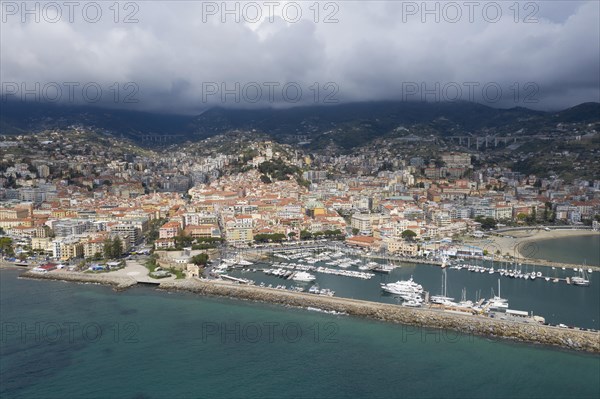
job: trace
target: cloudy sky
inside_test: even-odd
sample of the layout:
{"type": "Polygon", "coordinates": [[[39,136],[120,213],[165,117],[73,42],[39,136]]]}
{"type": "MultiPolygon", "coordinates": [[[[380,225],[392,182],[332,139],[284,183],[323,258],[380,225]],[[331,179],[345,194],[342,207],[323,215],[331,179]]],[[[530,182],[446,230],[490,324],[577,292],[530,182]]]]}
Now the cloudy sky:
{"type": "Polygon", "coordinates": [[[375,100],[440,101],[472,100],[496,107],[522,106],[547,110],[563,109],[586,101],[600,101],[600,12],[598,0],[584,1],[493,2],[441,1],[339,1],[257,2],[148,1],[120,2],[116,8],[113,1],[77,2],[72,7],[62,2],[29,4],[9,1],[1,2],[0,71],[3,98],[87,104],[179,113],[197,113],[211,106],[244,107],[279,107],[375,100]]]}

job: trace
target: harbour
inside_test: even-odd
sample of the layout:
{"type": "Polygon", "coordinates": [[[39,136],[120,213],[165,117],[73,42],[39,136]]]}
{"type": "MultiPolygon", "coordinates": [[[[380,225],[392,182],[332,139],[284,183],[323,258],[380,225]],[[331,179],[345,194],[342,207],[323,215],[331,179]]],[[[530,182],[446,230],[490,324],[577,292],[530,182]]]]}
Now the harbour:
{"type": "MultiPolygon", "coordinates": [[[[276,256],[267,261],[260,261],[251,266],[223,265],[221,270],[235,277],[245,279],[247,283],[268,287],[291,288],[295,286],[278,276],[263,271],[280,270],[290,272],[304,270],[314,274],[315,278],[311,283],[333,291],[336,297],[345,297],[401,305],[407,302],[400,297],[381,290],[381,285],[412,279],[422,285],[427,294],[434,296],[440,294],[440,279],[443,272],[447,273],[447,285],[448,297],[459,298],[476,303],[485,298],[491,298],[498,293],[498,280],[501,281],[503,295],[510,300],[510,309],[541,317],[547,324],[571,326],[598,330],[600,326],[599,307],[600,292],[594,278],[597,273],[587,268],[578,269],[542,267],[526,264],[515,264],[482,259],[476,260],[457,259],[448,261],[445,268],[435,265],[390,261],[386,263],[376,262],[380,266],[389,266],[389,272],[367,272],[365,266],[371,262],[370,257],[362,257],[351,251],[336,259],[345,259],[342,263],[353,261],[351,265],[342,268],[326,264],[331,262],[329,251],[320,251],[326,258],[312,262],[319,255],[310,251],[288,252],[295,254],[289,259],[276,256]],[[590,286],[579,286],[571,282],[583,273],[590,286]],[[353,273],[368,273],[368,278],[356,278],[353,273]],[[327,272],[333,268],[337,269],[335,274],[327,272]],[[581,310],[573,313],[573,306],[581,310]],[[308,258],[312,263],[305,262],[308,258]]],[[[311,288],[306,286],[304,292],[311,288]]]]}

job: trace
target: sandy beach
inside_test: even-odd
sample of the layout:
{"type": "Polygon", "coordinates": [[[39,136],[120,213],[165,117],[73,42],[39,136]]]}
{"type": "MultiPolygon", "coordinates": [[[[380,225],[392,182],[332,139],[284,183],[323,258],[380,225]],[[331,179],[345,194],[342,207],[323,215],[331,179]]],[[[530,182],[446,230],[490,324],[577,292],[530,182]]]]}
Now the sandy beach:
{"type": "MultiPolygon", "coordinates": [[[[518,258],[520,262],[526,261],[543,266],[579,267],[582,265],[547,261],[548,260],[538,259],[532,256],[527,256],[537,253],[536,243],[543,240],[577,236],[589,236],[594,235],[600,237],[600,232],[588,230],[552,230],[548,231],[541,229],[535,229],[533,228],[529,230],[513,231],[502,233],[499,235],[491,235],[482,239],[471,238],[471,237],[465,239],[465,244],[477,246],[485,250],[491,255],[499,253],[502,255],[518,258]]],[[[600,268],[592,266],[592,268],[600,269],[600,268]]]]}

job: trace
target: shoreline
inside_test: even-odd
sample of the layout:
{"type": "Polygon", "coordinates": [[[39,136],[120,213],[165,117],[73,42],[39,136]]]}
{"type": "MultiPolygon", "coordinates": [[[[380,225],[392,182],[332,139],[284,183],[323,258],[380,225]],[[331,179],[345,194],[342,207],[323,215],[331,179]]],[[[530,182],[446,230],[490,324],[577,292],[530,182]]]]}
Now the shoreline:
{"type": "MultiPolygon", "coordinates": [[[[465,314],[459,314],[424,308],[414,309],[390,304],[345,298],[324,296],[228,283],[229,282],[184,279],[180,280],[165,281],[155,286],[160,290],[189,292],[203,296],[221,297],[300,308],[312,307],[331,312],[344,313],[351,316],[391,323],[407,325],[423,328],[442,329],[452,330],[462,334],[471,334],[483,337],[501,338],[516,341],[600,354],[600,332],[595,332],[561,328],[530,323],[523,323],[465,314]]],[[[118,291],[136,285],[134,281],[107,274],[101,275],[88,275],[81,273],[35,273],[27,271],[18,277],[25,278],[83,283],[94,283],[112,286],[118,291]]]]}
{"type": "MultiPolygon", "coordinates": [[[[502,255],[509,254],[511,258],[517,257],[518,262],[537,266],[550,267],[578,268],[583,265],[573,263],[559,262],[528,256],[533,252],[537,251],[535,244],[539,242],[567,237],[596,236],[600,237],[600,232],[589,230],[552,230],[548,231],[540,229],[533,229],[529,230],[498,233],[482,239],[476,239],[472,238],[465,240],[465,244],[472,244],[488,250],[489,254],[495,254],[498,249],[502,255]]],[[[600,265],[592,265],[588,264],[585,268],[591,268],[595,270],[600,270],[600,265]]]]}

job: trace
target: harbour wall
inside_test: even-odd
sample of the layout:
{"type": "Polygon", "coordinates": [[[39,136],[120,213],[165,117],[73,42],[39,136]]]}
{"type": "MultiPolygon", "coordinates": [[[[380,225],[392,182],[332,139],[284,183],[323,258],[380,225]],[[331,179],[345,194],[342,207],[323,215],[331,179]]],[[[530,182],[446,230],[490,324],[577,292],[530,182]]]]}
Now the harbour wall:
{"type": "Polygon", "coordinates": [[[55,271],[46,273],[40,273],[28,271],[19,276],[23,278],[28,278],[46,280],[65,281],[69,282],[97,284],[111,286],[118,290],[122,290],[137,284],[136,280],[132,278],[107,274],[89,274],[77,272],[59,272],[55,271]]]}
{"type": "Polygon", "coordinates": [[[171,291],[186,291],[208,296],[217,296],[269,303],[301,308],[312,307],[380,321],[426,328],[451,330],[466,334],[470,334],[488,337],[498,337],[530,343],[553,346],[594,353],[600,353],[600,333],[547,326],[541,324],[514,322],[490,318],[485,316],[465,315],[424,308],[417,309],[375,302],[325,296],[219,282],[191,280],[176,280],[159,284],[160,289],[171,291]]]}
{"type": "MultiPolygon", "coordinates": [[[[452,313],[433,309],[421,308],[417,309],[382,303],[335,297],[330,297],[236,284],[220,281],[207,281],[186,279],[160,282],[159,289],[170,291],[184,291],[206,296],[213,296],[276,304],[291,307],[305,308],[309,307],[342,313],[357,317],[424,328],[451,330],[465,335],[469,334],[487,337],[495,337],[523,342],[557,347],[600,354],[600,333],[548,326],[535,323],[524,323],[473,315],[452,313]]],[[[101,284],[111,286],[118,290],[122,290],[136,284],[135,279],[107,274],[91,274],[67,272],[54,272],[46,273],[24,272],[21,277],[37,279],[101,284]]]]}

